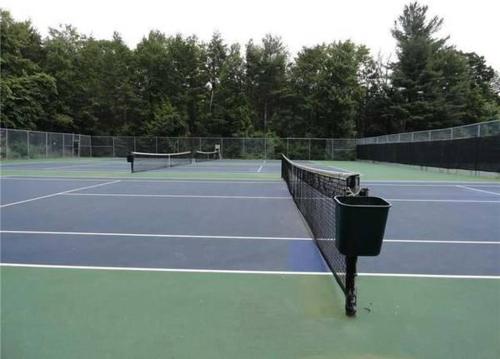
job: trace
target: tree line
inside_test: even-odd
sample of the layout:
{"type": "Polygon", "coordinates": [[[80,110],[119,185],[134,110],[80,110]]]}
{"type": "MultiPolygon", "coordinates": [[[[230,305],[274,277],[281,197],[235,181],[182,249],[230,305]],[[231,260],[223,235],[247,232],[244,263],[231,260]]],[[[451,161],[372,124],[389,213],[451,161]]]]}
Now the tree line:
{"type": "Polygon", "coordinates": [[[447,127],[488,120],[500,113],[500,82],[498,73],[479,54],[462,52],[437,35],[444,20],[440,17],[429,17],[427,6],[412,2],[405,6],[402,13],[395,21],[391,32],[397,43],[395,61],[372,55],[366,46],[349,41],[338,41],[304,48],[292,59],[280,37],[267,35],[259,42],[249,41],[244,48],[237,44],[227,44],[219,33],[214,33],[209,43],[201,41],[195,36],[167,35],[159,31],[152,31],[132,50],[116,32],[111,40],[101,40],[80,33],[71,24],[51,29],[44,39],[29,21],[15,21],[7,10],[1,10],[0,114],[3,127],[104,135],[215,136],[350,137],[447,127]]]}

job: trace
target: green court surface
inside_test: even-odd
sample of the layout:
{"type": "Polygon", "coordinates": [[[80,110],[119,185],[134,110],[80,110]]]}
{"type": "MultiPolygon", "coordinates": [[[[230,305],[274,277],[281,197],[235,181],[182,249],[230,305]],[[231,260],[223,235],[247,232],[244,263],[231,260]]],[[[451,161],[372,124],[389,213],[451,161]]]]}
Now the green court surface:
{"type": "MultiPolygon", "coordinates": [[[[279,172],[252,172],[242,173],[223,171],[216,171],[176,172],[172,171],[150,172],[141,172],[132,174],[125,170],[128,166],[123,161],[119,162],[115,159],[103,158],[86,158],[78,159],[64,158],[54,159],[4,160],[0,163],[4,165],[14,165],[14,167],[5,167],[0,169],[2,176],[53,177],[73,178],[77,177],[84,178],[110,178],[123,179],[130,178],[153,179],[195,179],[218,180],[280,180],[279,172]],[[64,166],[46,169],[30,168],[29,164],[36,165],[45,163],[70,164],[67,169],[64,166]],[[123,170],[104,170],[108,161],[123,165],[123,170]],[[88,166],[88,170],[73,170],[71,165],[79,162],[85,162],[84,166],[88,166]],[[16,164],[29,165],[25,168],[15,168],[16,164]],[[97,167],[92,167],[93,163],[97,167]]],[[[342,169],[362,174],[361,179],[366,181],[379,180],[395,181],[399,180],[418,181],[441,181],[500,182],[500,175],[493,177],[480,176],[468,171],[456,173],[442,169],[422,169],[418,167],[393,164],[374,163],[359,161],[312,161],[311,163],[325,168],[342,169]]],[[[241,161],[236,160],[235,163],[225,162],[224,167],[229,168],[241,165],[241,161]]],[[[264,160],[259,160],[264,163],[264,160]]]]}
{"type": "Polygon", "coordinates": [[[184,273],[121,271],[89,269],[43,269],[2,267],[2,358],[302,358],[402,358],[500,358],[500,319],[498,309],[500,281],[488,279],[476,280],[452,279],[361,277],[359,283],[361,290],[359,309],[363,313],[355,319],[345,317],[342,306],[341,294],[328,275],[296,275],[228,273],[184,273]]]}

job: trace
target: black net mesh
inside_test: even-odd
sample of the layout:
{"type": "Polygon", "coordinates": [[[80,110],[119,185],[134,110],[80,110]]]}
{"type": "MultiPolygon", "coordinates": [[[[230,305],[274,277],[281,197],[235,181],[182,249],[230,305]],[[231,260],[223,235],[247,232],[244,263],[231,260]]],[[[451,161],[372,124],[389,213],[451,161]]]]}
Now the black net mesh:
{"type": "Polygon", "coordinates": [[[197,151],[195,152],[195,156],[194,158],[196,162],[200,162],[207,161],[217,160],[221,158],[220,153],[219,151],[197,151]]]}
{"type": "Polygon", "coordinates": [[[165,154],[161,153],[154,153],[132,152],[128,159],[131,163],[131,172],[139,172],[159,169],[182,165],[187,165],[192,163],[192,153],[189,151],[185,152],[165,154]]]}
{"type": "Polygon", "coordinates": [[[285,181],[296,205],[308,224],[313,234],[316,243],[327,264],[333,273],[337,281],[346,295],[350,290],[354,291],[354,282],[350,283],[349,278],[353,278],[356,273],[348,273],[346,258],[337,249],[335,245],[335,232],[336,228],[335,217],[335,205],[334,196],[341,195],[356,195],[359,190],[359,174],[324,171],[303,166],[291,161],[282,155],[282,177],[285,181]]]}

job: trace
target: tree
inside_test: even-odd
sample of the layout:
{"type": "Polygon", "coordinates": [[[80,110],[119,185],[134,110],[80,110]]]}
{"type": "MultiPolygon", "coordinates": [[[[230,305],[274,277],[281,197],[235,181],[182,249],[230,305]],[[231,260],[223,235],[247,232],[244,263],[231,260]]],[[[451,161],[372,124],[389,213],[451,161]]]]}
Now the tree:
{"type": "Polygon", "coordinates": [[[248,136],[253,134],[252,119],[254,115],[246,94],[245,87],[245,64],[240,52],[240,45],[234,44],[230,48],[228,53],[221,68],[220,75],[220,83],[217,87],[214,97],[214,102],[218,104],[214,113],[215,127],[210,129],[211,135],[236,136],[248,136]]]}
{"type": "Polygon", "coordinates": [[[132,82],[132,54],[128,47],[124,44],[119,34],[115,33],[112,40],[97,40],[90,38],[85,41],[81,49],[78,70],[81,76],[80,80],[84,85],[86,96],[89,100],[89,105],[85,108],[96,120],[93,132],[104,134],[120,133],[122,129],[132,125],[129,116],[137,117],[139,113],[132,105],[137,102],[132,82]]]}
{"type": "Polygon", "coordinates": [[[83,133],[93,133],[98,119],[94,115],[89,109],[91,106],[91,101],[86,86],[87,79],[84,75],[83,69],[81,65],[81,51],[87,39],[84,35],[82,35],[73,27],[69,25],[65,25],[58,28],[50,28],[48,38],[44,40],[44,47],[46,55],[42,64],[44,70],[56,79],[58,94],[57,100],[55,104],[59,118],[65,118],[66,127],[64,131],[75,131],[83,133]]]}
{"type": "MultiPolygon", "coordinates": [[[[352,137],[356,131],[356,121],[359,115],[360,107],[364,92],[361,80],[363,70],[369,63],[370,59],[368,50],[363,46],[358,46],[349,41],[317,46],[313,48],[304,48],[299,54],[294,65],[291,70],[291,82],[299,104],[295,111],[301,116],[290,119],[303,129],[304,136],[319,137],[352,137]]],[[[294,127],[293,132],[300,131],[294,127]]]]}
{"type": "Polygon", "coordinates": [[[55,116],[53,102],[58,94],[55,79],[47,73],[43,72],[39,64],[44,55],[40,36],[29,21],[21,22],[14,21],[9,12],[0,10],[1,21],[0,26],[0,53],[1,73],[0,92],[2,100],[0,104],[0,120],[3,126],[13,128],[35,129],[40,128],[50,129],[55,116]]]}
{"type": "Polygon", "coordinates": [[[165,100],[164,102],[155,106],[153,113],[153,117],[145,123],[146,134],[153,136],[186,136],[188,132],[188,125],[186,119],[170,104],[168,100],[165,100]]]}
{"type": "Polygon", "coordinates": [[[434,101],[439,92],[436,85],[441,75],[438,68],[433,66],[438,52],[444,48],[447,38],[438,38],[434,37],[442,25],[443,19],[436,16],[428,20],[427,15],[428,7],[415,2],[404,7],[403,13],[395,23],[391,33],[397,42],[397,53],[398,61],[393,64],[392,85],[395,89],[394,98],[394,105],[392,110],[399,122],[398,130],[402,131],[426,128],[428,122],[435,118],[434,113],[437,105],[434,101]]]}
{"type": "Polygon", "coordinates": [[[196,37],[184,38],[180,35],[168,38],[163,34],[157,31],[152,31],[147,38],[142,39],[135,52],[140,97],[141,95],[148,105],[143,111],[143,115],[146,119],[152,116],[157,106],[168,100],[187,121],[189,126],[189,134],[194,135],[201,131],[201,124],[204,118],[203,110],[207,101],[207,93],[205,85],[208,81],[207,74],[203,70],[205,55],[204,50],[198,43],[196,37]]]}
{"type": "Polygon", "coordinates": [[[212,113],[212,109],[213,101],[214,94],[220,82],[221,71],[225,61],[227,57],[227,47],[224,43],[219,33],[214,33],[210,42],[208,45],[206,54],[207,58],[206,65],[206,70],[208,74],[208,81],[206,85],[210,92],[209,112],[212,113]]]}
{"type": "Polygon", "coordinates": [[[428,7],[413,3],[405,7],[403,13],[395,24],[392,33],[397,42],[398,61],[393,64],[392,83],[393,88],[392,103],[389,110],[399,122],[398,131],[406,131],[447,127],[484,120],[498,112],[498,94],[491,90],[494,71],[486,66],[484,59],[474,54],[464,54],[453,47],[446,45],[447,39],[434,37],[444,21],[440,17],[427,18],[428,7]]]}
{"type": "Polygon", "coordinates": [[[258,117],[255,120],[255,127],[264,132],[266,132],[273,127],[267,123],[279,106],[280,99],[286,79],[286,71],[288,55],[285,47],[280,38],[267,35],[262,40],[262,46],[256,45],[251,41],[247,44],[246,51],[246,67],[247,95],[251,102],[258,117]]]}

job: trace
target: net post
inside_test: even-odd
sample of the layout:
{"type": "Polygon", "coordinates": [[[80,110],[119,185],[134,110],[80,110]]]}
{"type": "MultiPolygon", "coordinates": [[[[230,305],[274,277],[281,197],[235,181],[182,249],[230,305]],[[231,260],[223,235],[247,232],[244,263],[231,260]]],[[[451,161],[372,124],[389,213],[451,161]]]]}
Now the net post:
{"type": "Polygon", "coordinates": [[[346,301],[345,304],[346,316],[355,316],[357,309],[357,298],[355,284],[355,280],[357,269],[356,270],[357,260],[357,256],[346,256],[345,260],[346,262],[346,292],[345,297],[346,301]]]}

